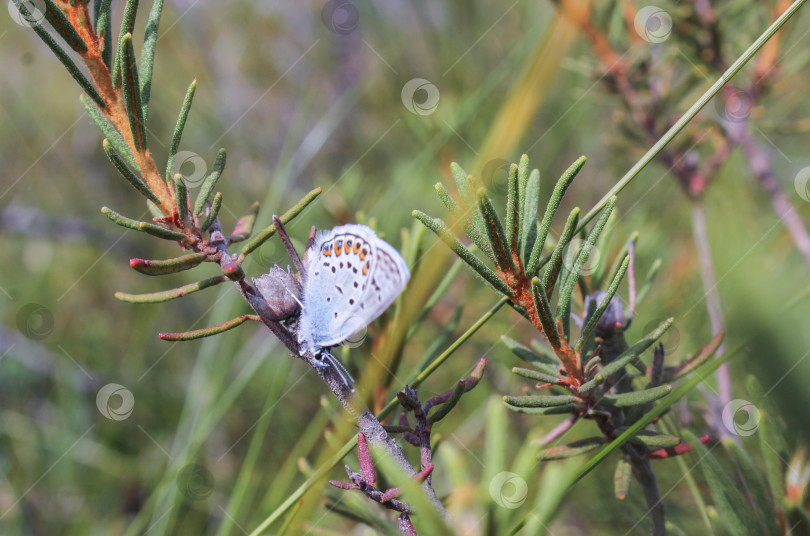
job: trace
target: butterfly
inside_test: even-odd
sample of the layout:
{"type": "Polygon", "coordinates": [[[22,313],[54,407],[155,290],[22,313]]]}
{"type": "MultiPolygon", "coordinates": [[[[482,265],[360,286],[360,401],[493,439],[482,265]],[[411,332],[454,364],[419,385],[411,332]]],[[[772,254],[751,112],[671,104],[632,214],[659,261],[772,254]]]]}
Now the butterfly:
{"type": "Polygon", "coordinates": [[[301,262],[279,218],[274,217],[274,222],[281,238],[299,272],[300,282],[278,267],[254,282],[273,309],[288,315],[297,314],[296,328],[298,341],[304,351],[309,352],[324,364],[329,363],[349,388],[353,382],[351,375],[329,351],[331,347],[346,343],[382,314],[402,292],[410,277],[406,262],[393,246],[378,237],[372,229],[364,225],[350,224],[319,232],[310,242],[301,262]],[[294,297],[295,303],[285,300],[284,294],[294,297]]]}
{"type": "Polygon", "coordinates": [[[298,327],[298,341],[314,352],[341,344],[375,320],[389,307],[402,291],[410,278],[410,274],[404,259],[391,245],[379,238],[373,230],[363,225],[352,224],[341,226],[319,233],[311,247],[305,252],[302,291],[302,307],[298,327]]]}

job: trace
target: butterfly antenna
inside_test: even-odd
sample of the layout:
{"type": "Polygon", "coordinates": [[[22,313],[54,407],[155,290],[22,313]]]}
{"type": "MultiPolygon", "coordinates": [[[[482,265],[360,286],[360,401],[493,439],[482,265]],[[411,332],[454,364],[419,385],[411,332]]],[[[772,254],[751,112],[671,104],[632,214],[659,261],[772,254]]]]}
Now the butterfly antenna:
{"type": "Polygon", "coordinates": [[[346,386],[352,390],[354,390],[355,381],[349,372],[342,363],[329,352],[324,350],[321,355],[324,359],[328,361],[334,370],[340,375],[341,379],[346,386]]]}
{"type": "Polygon", "coordinates": [[[286,292],[290,294],[290,295],[303,309],[303,305],[302,303],[298,298],[298,297],[295,292],[294,292],[285,284],[283,280],[280,281],[286,292]]]}
{"type": "Polygon", "coordinates": [[[296,269],[299,274],[304,274],[304,268],[301,257],[296,250],[281,220],[277,215],[273,215],[272,218],[276,230],[296,269]]]}

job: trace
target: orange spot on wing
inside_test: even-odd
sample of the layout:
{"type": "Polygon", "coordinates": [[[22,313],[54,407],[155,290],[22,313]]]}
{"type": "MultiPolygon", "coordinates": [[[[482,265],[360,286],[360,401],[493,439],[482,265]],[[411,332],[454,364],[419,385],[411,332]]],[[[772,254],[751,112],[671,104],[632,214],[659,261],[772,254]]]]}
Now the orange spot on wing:
{"type": "Polygon", "coordinates": [[[353,253],[357,254],[360,251],[361,247],[360,243],[358,242],[357,241],[354,245],[353,249],[353,253]]]}
{"type": "Polygon", "coordinates": [[[369,269],[369,263],[366,263],[363,268],[363,276],[368,275],[369,269]]]}

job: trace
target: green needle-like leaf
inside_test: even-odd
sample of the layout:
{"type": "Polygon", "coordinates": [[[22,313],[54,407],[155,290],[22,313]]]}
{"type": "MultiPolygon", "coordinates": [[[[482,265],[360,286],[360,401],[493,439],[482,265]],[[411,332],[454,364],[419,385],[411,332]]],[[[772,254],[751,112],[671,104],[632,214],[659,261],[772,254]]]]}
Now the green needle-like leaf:
{"type": "Polygon", "coordinates": [[[104,115],[92,100],[85,95],[81,95],[80,100],[84,106],[88,114],[100,129],[104,135],[115,149],[129,164],[133,169],[139,169],[135,158],[132,154],[122,135],[104,115]]]}
{"type": "Polygon", "coordinates": [[[432,218],[425,214],[419,211],[413,211],[412,215],[432,231],[460,257],[479,276],[496,290],[511,297],[515,292],[510,288],[488,267],[477,257],[465,247],[452,233],[445,223],[439,218],[432,218]]]}
{"type": "MultiPolygon", "coordinates": [[[[174,161],[178,150],[182,135],[190,110],[197,83],[195,78],[189,86],[183,101],[181,109],[172,137],[168,155],[166,173],[166,181],[170,180],[173,173],[174,161]]],[[[199,214],[202,209],[197,210],[198,198],[195,204],[195,215],[199,214]]],[[[204,208],[210,189],[202,203],[204,208]]],[[[224,166],[224,157],[222,165],[224,166]]]]}
{"type": "Polygon", "coordinates": [[[183,297],[194,292],[210,287],[229,280],[225,275],[219,275],[207,279],[169,290],[145,294],[132,294],[120,292],[115,292],[115,298],[130,303],[159,303],[183,297]]]}
{"type": "Polygon", "coordinates": [[[127,181],[131,185],[139,192],[152,202],[159,205],[160,201],[149,188],[142,178],[135,174],[127,164],[124,159],[116,150],[112,145],[109,140],[105,138],[102,143],[106,154],[119,172],[127,181]]]}
{"type": "Polygon", "coordinates": [[[534,304],[538,314],[545,335],[549,341],[553,348],[558,348],[562,345],[560,339],[548,299],[546,295],[544,287],[538,278],[534,277],[531,282],[534,304]]]}
{"type": "Polygon", "coordinates": [[[148,115],[148,106],[150,101],[154,60],[155,51],[158,34],[158,29],[163,8],[164,0],[153,0],[148,17],[141,54],[140,66],[141,66],[141,81],[140,89],[144,120],[146,120],[148,115]]]}
{"type": "Polygon", "coordinates": [[[624,500],[627,496],[632,478],[632,467],[626,459],[622,458],[618,461],[614,475],[614,493],[617,499],[624,500]]]}
{"type": "MultiPolygon", "coordinates": [[[[211,171],[202,184],[194,205],[194,214],[198,215],[202,212],[211,193],[214,189],[221,175],[226,163],[226,150],[222,147],[218,152],[213,165],[211,171]]],[[[173,160],[169,164],[173,164],[173,160]]],[[[180,130],[182,133],[182,126],[180,130]]],[[[178,119],[178,125],[180,124],[178,119]]],[[[179,136],[178,141],[179,144],[179,136]]]]}
{"type": "Polygon", "coordinates": [[[504,396],[503,399],[506,404],[510,406],[525,408],[544,408],[567,405],[568,404],[575,404],[579,401],[579,397],[572,395],[536,395],[534,396],[504,396]]]}
{"type": "Polygon", "coordinates": [[[112,77],[113,89],[117,88],[121,80],[122,70],[122,63],[121,44],[126,34],[130,34],[134,31],[135,19],[139,2],[138,0],[128,0],[125,7],[119,36],[118,45],[111,73],[112,77]]]}
{"type": "Polygon", "coordinates": [[[101,212],[107,216],[110,220],[119,225],[126,228],[141,231],[154,236],[168,240],[176,241],[180,241],[186,238],[184,234],[179,232],[170,230],[151,223],[137,221],[123,216],[112,210],[107,207],[102,207],[101,212]]]}
{"type": "MultiPolygon", "coordinates": [[[[322,190],[320,187],[314,189],[309,192],[291,208],[280,217],[283,224],[286,224],[301,213],[304,209],[319,196],[322,190]]],[[[263,244],[275,234],[276,230],[274,225],[270,225],[255,235],[241,250],[239,263],[241,263],[244,258],[263,244]]]]}
{"type": "MultiPolygon", "coordinates": [[[[682,441],[680,437],[674,435],[661,433],[650,430],[641,430],[629,441],[633,443],[658,448],[667,448],[679,445],[682,441]]],[[[616,433],[619,434],[625,431],[627,427],[621,427],[616,429],[616,433]]]]}
{"type": "Polygon", "coordinates": [[[482,236],[488,236],[482,215],[478,207],[478,201],[475,192],[474,181],[472,177],[456,163],[454,161],[450,166],[455,181],[463,202],[473,224],[478,229],[478,233],[482,236]]]}
{"type": "Polygon", "coordinates": [[[87,51],[87,46],[82,38],[60,8],[56,6],[53,0],[43,0],[46,8],[45,15],[46,19],[62,39],[75,51],[80,53],[87,51]]]}
{"type": "Polygon", "coordinates": [[[200,226],[200,231],[205,233],[217,217],[222,205],[223,196],[222,196],[221,192],[217,192],[212,201],[211,206],[208,213],[203,222],[200,226]]]}
{"type": "Polygon", "coordinates": [[[510,350],[513,354],[527,362],[534,364],[539,364],[554,367],[558,367],[560,363],[558,358],[551,351],[541,352],[537,352],[502,334],[501,340],[510,350]]]}
{"type": "Polygon", "coordinates": [[[540,171],[536,169],[531,172],[528,178],[525,188],[523,213],[522,218],[522,250],[521,254],[525,265],[529,262],[532,249],[537,239],[539,225],[538,218],[540,191],[540,171]]]}
{"type": "Polygon", "coordinates": [[[541,450],[537,455],[538,459],[547,461],[554,460],[565,459],[585,454],[594,450],[605,444],[606,440],[601,437],[592,437],[579,440],[565,445],[561,445],[541,450]]]}
{"type": "Polygon", "coordinates": [[[588,393],[597,387],[609,377],[618,372],[637,358],[660,338],[671,326],[675,318],[669,318],[661,323],[658,327],[638,342],[629,348],[600,370],[593,379],[583,384],[579,388],[579,392],[582,394],[588,393]]]}
{"type": "Polygon", "coordinates": [[[246,212],[237,222],[233,232],[229,238],[229,242],[232,243],[240,242],[246,240],[251,235],[259,209],[259,202],[254,202],[246,212]]]}
{"type": "Polygon", "coordinates": [[[223,333],[240,325],[249,320],[260,321],[259,317],[255,315],[243,315],[217,325],[202,329],[178,333],[159,333],[159,339],[169,341],[184,341],[193,340],[223,333]]]}
{"type": "Polygon", "coordinates": [[[130,260],[130,266],[137,271],[146,275],[156,276],[179,272],[194,268],[203,262],[208,256],[204,253],[192,253],[181,257],[165,260],[150,260],[135,258],[130,260]]]}
{"type": "Polygon", "coordinates": [[[673,386],[668,384],[648,389],[613,395],[605,395],[600,399],[600,403],[607,406],[620,407],[627,407],[645,404],[662,398],[672,392],[673,386]]]}
{"type": "Polygon", "coordinates": [[[190,222],[188,207],[189,202],[187,189],[183,175],[178,173],[173,178],[176,204],[178,212],[178,217],[181,222],[190,222]]]}
{"type": "Polygon", "coordinates": [[[570,242],[577,224],[580,211],[579,207],[575,207],[569,215],[562,233],[554,249],[546,266],[542,280],[542,286],[547,296],[551,294],[551,290],[556,282],[562,262],[562,258],[565,248],[570,242]]]}
{"type": "Polygon", "coordinates": [[[102,60],[107,67],[112,73],[112,55],[113,51],[111,25],[111,0],[96,0],[93,8],[97,10],[96,29],[96,33],[102,37],[102,60]]]}
{"type": "Polygon", "coordinates": [[[506,216],[506,225],[505,229],[507,248],[509,251],[518,249],[520,221],[520,190],[518,178],[518,165],[512,164],[509,169],[507,181],[508,185],[506,216]]]}
{"type": "Polygon", "coordinates": [[[615,205],[616,200],[614,197],[608,204],[581,247],[567,277],[561,287],[558,301],[556,318],[563,321],[564,326],[570,318],[570,300],[578,279],[591,253],[597,238],[601,233],[615,205]]]}
{"type": "MultiPolygon", "coordinates": [[[[514,248],[520,252],[524,243],[524,220],[525,210],[526,192],[529,176],[529,160],[528,155],[523,154],[520,159],[517,165],[517,210],[518,214],[517,219],[517,241],[514,248]]],[[[522,251],[520,255],[522,258],[522,251]]]]}
{"type": "Polygon", "coordinates": [[[529,369],[514,367],[513,366],[512,371],[516,375],[540,382],[554,384],[558,383],[560,378],[556,375],[548,374],[540,371],[529,369]]]}
{"type": "MultiPolygon", "coordinates": [[[[32,24],[32,28],[42,40],[54,53],[59,61],[63,64],[70,74],[83,90],[99,107],[104,108],[105,104],[103,99],[95,87],[80,70],[65,50],[53,38],[47,31],[43,24],[32,24]]],[[[33,20],[31,11],[29,9],[30,4],[19,0],[12,0],[22,16],[29,20],[33,20]]]]}
{"type": "Polygon", "coordinates": [[[442,202],[455,218],[462,223],[465,232],[475,245],[488,256],[493,263],[496,263],[496,259],[489,242],[481,233],[473,221],[472,216],[456,203],[445,188],[442,183],[436,183],[435,188],[442,202]]]}
{"type": "Polygon", "coordinates": [[[524,407],[507,404],[507,408],[516,413],[536,415],[559,415],[564,414],[577,413],[582,409],[582,405],[572,404],[566,404],[558,406],[544,407],[524,407]]]}
{"type": "Polygon", "coordinates": [[[511,254],[508,247],[503,226],[498,216],[492,201],[484,188],[479,188],[477,194],[479,208],[483,216],[488,239],[496,258],[496,262],[502,271],[515,270],[511,254]]]}
{"type": "Polygon", "coordinates": [[[588,318],[580,336],[575,345],[575,351],[579,351],[588,338],[607,308],[610,302],[615,295],[621,282],[625,275],[629,265],[630,257],[626,256],[623,261],[619,271],[614,278],[604,296],[602,300],[596,308],[592,315],[588,318]]]}
{"type": "Polygon", "coordinates": [[[121,62],[122,84],[125,103],[128,114],[128,118],[136,148],[140,151],[146,150],[146,142],[143,111],[140,94],[139,78],[131,34],[127,33],[123,36],[119,45],[119,56],[121,56],[121,62]]]}
{"type": "Polygon", "coordinates": [[[552,194],[540,225],[539,234],[532,247],[526,271],[527,274],[532,275],[539,269],[540,255],[548,235],[551,225],[554,216],[568,187],[586,162],[586,157],[582,156],[572,164],[560,178],[557,183],[552,194]]]}

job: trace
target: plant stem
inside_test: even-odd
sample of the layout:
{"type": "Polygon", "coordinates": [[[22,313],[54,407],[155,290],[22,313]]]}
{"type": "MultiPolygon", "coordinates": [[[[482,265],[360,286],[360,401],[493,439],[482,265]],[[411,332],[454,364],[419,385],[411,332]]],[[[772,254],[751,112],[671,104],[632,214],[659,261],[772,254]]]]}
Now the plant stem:
{"type": "MultiPolygon", "coordinates": [[[[692,215],[693,233],[696,246],[702,281],[711,328],[712,335],[716,334],[723,330],[725,322],[711,254],[711,247],[709,242],[704,205],[701,200],[694,200],[692,207],[692,215]]],[[[729,370],[727,364],[723,364],[716,372],[716,376],[718,387],[718,394],[721,407],[725,407],[731,400],[731,382],[729,370]]],[[[725,352],[725,343],[722,343],[717,352],[718,357],[725,352]]]]}
{"type": "Polygon", "coordinates": [[[653,158],[680,133],[683,129],[698,113],[742,68],[764,45],[804,4],[808,0],[795,0],[749,47],[712,85],[631,168],[603,197],[581,220],[576,231],[580,231],[606,206],[610,199],[626,187],[653,158]]]}

